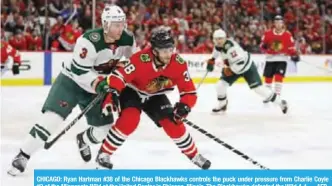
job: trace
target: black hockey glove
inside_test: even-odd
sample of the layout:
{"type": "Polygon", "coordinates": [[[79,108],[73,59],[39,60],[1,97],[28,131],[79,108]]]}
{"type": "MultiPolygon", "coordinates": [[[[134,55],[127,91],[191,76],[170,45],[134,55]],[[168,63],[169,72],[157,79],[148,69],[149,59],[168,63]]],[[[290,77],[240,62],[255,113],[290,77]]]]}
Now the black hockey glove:
{"type": "Polygon", "coordinates": [[[267,50],[269,48],[267,44],[263,43],[265,44],[262,44],[262,49],[267,50]]]}
{"type": "Polygon", "coordinates": [[[300,61],[300,59],[299,55],[293,55],[295,56],[291,56],[291,60],[296,63],[300,61]]]}
{"type": "Polygon", "coordinates": [[[117,112],[119,113],[121,112],[119,99],[119,95],[117,91],[113,89],[111,89],[115,91],[112,91],[106,94],[102,102],[102,116],[104,117],[108,117],[106,116],[112,115],[113,112],[117,112]]]}
{"type": "Polygon", "coordinates": [[[180,124],[182,121],[182,119],[186,118],[189,113],[190,113],[191,109],[188,105],[180,102],[179,102],[177,103],[176,103],[174,107],[173,112],[171,119],[175,124],[180,124]]]}
{"type": "Polygon", "coordinates": [[[20,65],[18,63],[14,63],[12,67],[12,68],[13,75],[18,75],[20,71],[19,69],[20,65]]]}
{"type": "Polygon", "coordinates": [[[120,111],[119,95],[119,91],[110,87],[109,86],[105,77],[100,76],[92,83],[96,93],[104,93],[105,95],[105,96],[102,102],[102,110],[103,116],[108,116],[112,111],[115,112],[117,112],[116,111],[120,113],[121,109],[120,111]]]}

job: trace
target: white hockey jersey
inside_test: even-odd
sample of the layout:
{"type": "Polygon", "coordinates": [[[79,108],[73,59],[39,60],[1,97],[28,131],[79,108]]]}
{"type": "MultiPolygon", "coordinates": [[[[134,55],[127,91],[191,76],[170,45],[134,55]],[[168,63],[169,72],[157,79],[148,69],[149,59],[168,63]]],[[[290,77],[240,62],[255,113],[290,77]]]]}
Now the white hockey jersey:
{"type": "Polygon", "coordinates": [[[212,57],[215,59],[219,57],[220,56],[224,62],[224,66],[225,65],[229,66],[232,71],[236,74],[242,74],[248,70],[253,62],[250,56],[250,53],[242,49],[242,48],[238,43],[231,39],[227,39],[223,46],[224,47],[214,47],[213,54],[212,52],[212,57]]]}
{"type": "Polygon", "coordinates": [[[109,74],[113,63],[115,60],[119,60],[123,58],[129,58],[136,50],[136,45],[135,40],[133,35],[127,31],[123,31],[121,38],[114,43],[110,44],[105,43],[104,38],[103,31],[100,27],[100,29],[95,29],[87,32],[78,38],[76,44],[74,48],[72,60],[65,62],[63,65],[62,73],[69,77],[73,80],[82,88],[87,91],[91,93],[95,93],[95,91],[92,87],[92,83],[97,77],[101,75],[105,75],[109,74]]]}

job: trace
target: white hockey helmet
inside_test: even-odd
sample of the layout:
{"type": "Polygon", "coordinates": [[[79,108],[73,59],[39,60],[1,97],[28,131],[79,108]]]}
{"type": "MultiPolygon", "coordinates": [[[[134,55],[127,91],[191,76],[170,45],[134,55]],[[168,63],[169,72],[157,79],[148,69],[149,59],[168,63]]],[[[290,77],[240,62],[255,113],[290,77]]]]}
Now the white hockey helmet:
{"type": "Polygon", "coordinates": [[[122,9],[119,6],[115,5],[106,5],[102,13],[101,18],[103,28],[106,28],[110,26],[112,22],[126,22],[126,16],[122,9]]]}
{"type": "Polygon", "coordinates": [[[225,31],[221,29],[218,29],[214,31],[213,35],[213,39],[218,38],[226,38],[226,35],[225,31]]]}

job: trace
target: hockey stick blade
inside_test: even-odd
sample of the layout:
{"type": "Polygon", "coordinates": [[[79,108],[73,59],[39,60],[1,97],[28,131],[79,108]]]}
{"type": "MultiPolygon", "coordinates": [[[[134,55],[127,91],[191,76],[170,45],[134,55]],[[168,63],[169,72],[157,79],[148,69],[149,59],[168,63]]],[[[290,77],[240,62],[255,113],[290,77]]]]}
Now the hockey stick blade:
{"type": "Polygon", "coordinates": [[[46,149],[48,149],[53,146],[55,142],[57,142],[59,138],[65,134],[68,130],[74,126],[77,122],[79,120],[93,107],[104,97],[104,94],[99,94],[94,100],[90,102],[88,106],[84,108],[80,114],[72,121],[68,124],[66,128],[65,128],[54,138],[51,141],[45,142],[44,147],[46,149]]]}
{"type": "Polygon", "coordinates": [[[182,121],[188,125],[201,133],[226,148],[238,155],[244,159],[250,162],[254,165],[257,166],[262,169],[268,170],[270,169],[262,165],[258,162],[254,160],[247,155],[237,149],[225,142],[220,139],[214,135],[210,133],[204,129],[196,125],[190,121],[186,119],[182,119],[184,120],[182,121]]]}

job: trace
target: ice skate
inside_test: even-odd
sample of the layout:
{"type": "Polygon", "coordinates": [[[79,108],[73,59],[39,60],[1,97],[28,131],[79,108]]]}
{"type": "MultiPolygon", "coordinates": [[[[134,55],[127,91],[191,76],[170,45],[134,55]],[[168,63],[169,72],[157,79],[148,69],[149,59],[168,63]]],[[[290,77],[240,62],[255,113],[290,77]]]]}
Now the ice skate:
{"type": "Polygon", "coordinates": [[[282,110],[283,113],[286,114],[288,110],[288,105],[286,101],[285,100],[281,100],[281,105],[280,106],[282,110]]]}
{"type": "Polygon", "coordinates": [[[225,112],[227,109],[228,101],[224,102],[226,101],[218,101],[218,103],[216,107],[212,109],[212,112],[215,113],[225,112]]]}
{"type": "Polygon", "coordinates": [[[95,169],[111,169],[113,168],[113,164],[112,164],[110,159],[110,155],[104,152],[101,151],[101,149],[98,153],[98,154],[96,158],[97,168],[95,169]]]}
{"type": "Polygon", "coordinates": [[[80,133],[76,136],[76,138],[77,143],[79,150],[80,154],[82,158],[85,162],[89,162],[91,159],[91,153],[90,146],[85,143],[83,139],[83,136],[84,132],[80,133]]]}
{"type": "Polygon", "coordinates": [[[21,150],[20,150],[19,154],[15,156],[15,157],[11,164],[11,168],[7,171],[8,174],[12,176],[15,176],[19,174],[24,172],[27,165],[28,159],[29,161],[30,156],[26,154],[21,150]]]}
{"type": "Polygon", "coordinates": [[[200,154],[196,154],[196,156],[194,156],[191,160],[194,164],[201,168],[205,170],[210,168],[211,164],[211,162],[200,154]]]}

